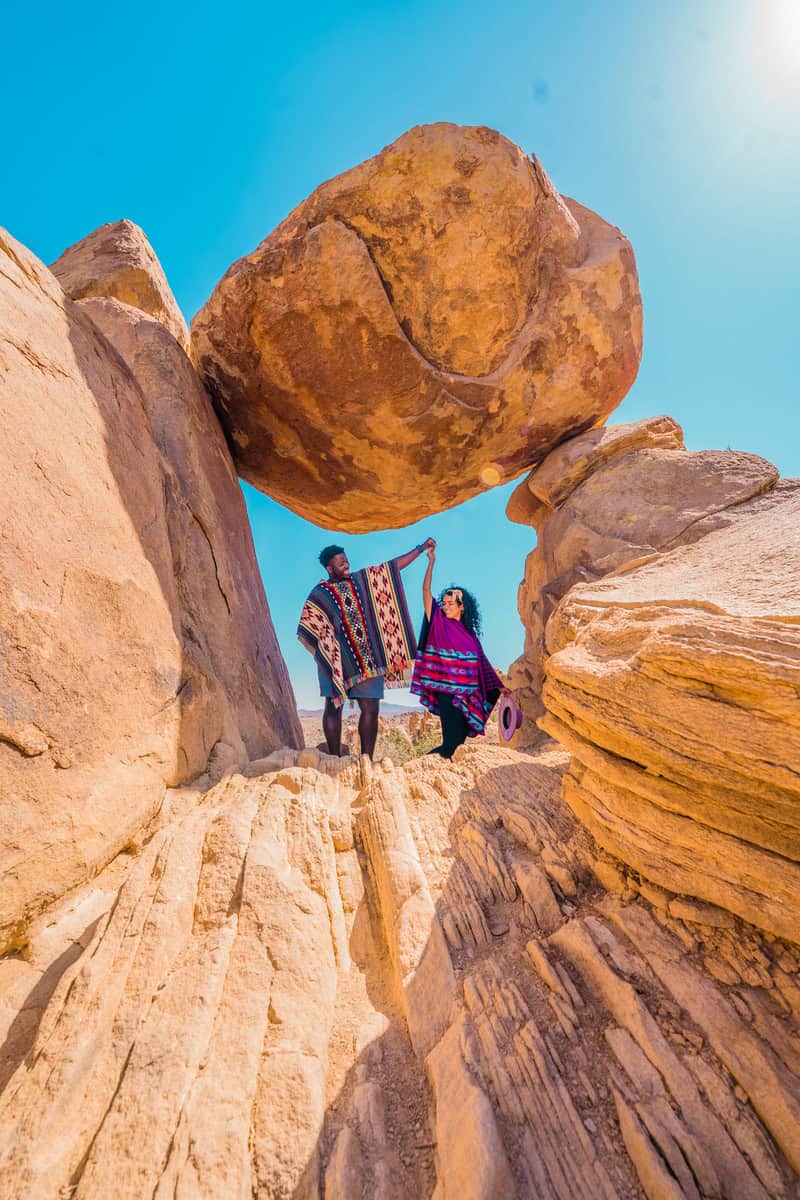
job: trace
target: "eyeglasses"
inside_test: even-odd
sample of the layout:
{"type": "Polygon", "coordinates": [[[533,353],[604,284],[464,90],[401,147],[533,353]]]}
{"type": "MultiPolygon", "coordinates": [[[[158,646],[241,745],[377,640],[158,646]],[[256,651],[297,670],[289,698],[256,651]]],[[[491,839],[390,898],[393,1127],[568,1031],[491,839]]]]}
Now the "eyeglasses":
{"type": "Polygon", "coordinates": [[[453,598],[459,603],[463,605],[463,597],[461,589],[457,589],[448,589],[444,591],[443,596],[453,598]]]}

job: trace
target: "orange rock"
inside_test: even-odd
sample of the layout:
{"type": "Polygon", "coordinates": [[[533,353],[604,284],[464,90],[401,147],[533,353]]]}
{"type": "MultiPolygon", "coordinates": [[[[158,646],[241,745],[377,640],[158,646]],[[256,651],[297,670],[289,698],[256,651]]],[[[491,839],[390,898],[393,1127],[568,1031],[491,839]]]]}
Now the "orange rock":
{"type": "Polygon", "coordinates": [[[559,445],[512,495],[507,511],[513,518],[537,524],[537,545],[527,559],[518,598],[519,612],[526,630],[524,654],[510,668],[511,684],[528,719],[516,739],[515,746],[537,740],[536,720],[543,712],[540,696],[545,662],[545,630],[554,610],[571,588],[628,567],[642,560],[695,540],[734,519],[738,506],[773,488],[779,475],[774,466],[757,456],[733,451],[684,451],[679,427],[667,416],[593,431],[559,445]]]}
{"type": "Polygon", "coordinates": [[[600,427],[567,440],[549,454],[512,493],[505,511],[510,520],[538,526],[550,510],[558,506],[589,476],[614,459],[641,449],[684,449],[681,427],[669,416],[659,416],[632,423],[600,427]]]}
{"type": "Polygon", "coordinates": [[[356,532],[404,525],[514,477],[571,433],[599,423],[619,403],[635,377],[641,350],[641,308],[633,253],[621,233],[581,205],[559,196],[539,163],[491,129],[440,124],[415,128],[372,159],[318,188],[255,251],[232,266],[193,323],[193,355],[211,390],[243,478],[322,526],[356,532]]]}
{"type": "Polygon", "coordinates": [[[163,462],[165,516],[179,598],[185,674],[193,670],[215,693],[224,717],[224,737],[235,744],[240,738],[249,758],[256,758],[280,744],[302,745],[303,741],[288,673],[275,635],[254,548],[246,507],[227,446],[207,395],[189,359],[162,323],[138,310],[110,299],[92,299],[80,303],[129,367],[142,393],[153,438],[163,462]]]}

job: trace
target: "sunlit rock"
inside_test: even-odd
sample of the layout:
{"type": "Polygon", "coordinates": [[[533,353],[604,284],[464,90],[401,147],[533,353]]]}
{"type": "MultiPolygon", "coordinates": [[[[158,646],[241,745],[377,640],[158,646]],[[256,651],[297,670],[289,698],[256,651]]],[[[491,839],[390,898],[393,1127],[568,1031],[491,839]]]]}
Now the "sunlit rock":
{"type": "Polygon", "coordinates": [[[491,129],[440,124],[414,128],[374,158],[317,188],[253,253],[233,264],[192,324],[193,356],[212,394],[242,477],[307,518],[324,526],[358,532],[408,524],[514,477],[568,436],[601,422],[618,404],[635,378],[641,350],[641,305],[633,253],[625,236],[594,213],[557,193],[539,162],[491,129]]]}
{"type": "Polygon", "coordinates": [[[77,886],[148,829],[162,805],[164,786],[192,778],[226,759],[239,762],[301,738],[291,687],[272,631],[240,491],[221,431],[190,362],[167,329],[143,313],[112,300],[70,301],[51,272],[4,231],[0,235],[0,409],[4,433],[4,469],[0,474],[0,625],[3,640],[0,706],[0,786],[3,808],[0,838],[0,949],[25,942],[27,924],[42,908],[77,886]]]}

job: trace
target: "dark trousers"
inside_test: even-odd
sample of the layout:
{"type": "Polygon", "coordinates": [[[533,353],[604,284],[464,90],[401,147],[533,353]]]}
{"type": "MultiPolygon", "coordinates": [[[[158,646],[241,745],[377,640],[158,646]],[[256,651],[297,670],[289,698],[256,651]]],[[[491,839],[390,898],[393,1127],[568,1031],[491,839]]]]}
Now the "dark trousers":
{"type": "Polygon", "coordinates": [[[453,704],[452,697],[446,693],[438,693],[439,712],[442,729],[442,745],[431,751],[444,757],[451,758],[456,748],[465,742],[468,734],[468,724],[463,712],[453,704]]]}

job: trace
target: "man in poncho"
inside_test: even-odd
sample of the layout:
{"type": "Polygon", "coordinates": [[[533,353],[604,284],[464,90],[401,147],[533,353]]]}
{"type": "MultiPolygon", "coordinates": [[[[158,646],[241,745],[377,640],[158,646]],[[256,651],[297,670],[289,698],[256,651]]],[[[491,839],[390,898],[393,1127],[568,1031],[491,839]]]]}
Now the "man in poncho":
{"type": "Polygon", "coordinates": [[[416,653],[416,640],[409,616],[400,571],[436,543],[430,538],[402,556],[373,567],[368,567],[351,574],[348,560],[342,546],[327,546],[318,557],[329,577],[316,585],[305,602],[297,632],[298,639],[313,654],[318,671],[321,695],[324,699],[323,730],[329,753],[339,757],[341,750],[342,708],[345,698],[357,699],[360,708],[359,733],[362,754],[372,757],[377,739],[379,708],[385,687],[404,687],[416,653]]]}

